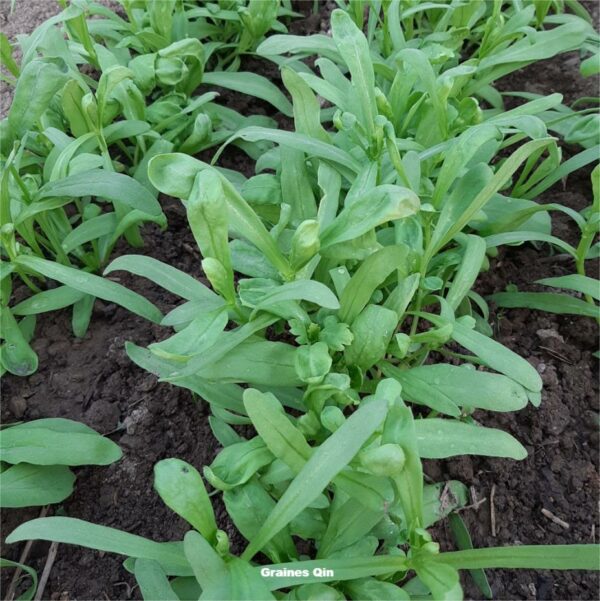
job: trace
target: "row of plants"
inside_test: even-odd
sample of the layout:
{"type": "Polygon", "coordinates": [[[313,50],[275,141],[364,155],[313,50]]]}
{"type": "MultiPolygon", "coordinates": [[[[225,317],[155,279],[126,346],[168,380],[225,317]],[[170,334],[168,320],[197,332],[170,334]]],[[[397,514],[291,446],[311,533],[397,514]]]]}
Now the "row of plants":
{"type": "MultiPolygon", "coordinates": [[[[510,412],[541,403],[542,379],[530,363],[493,339],[487,301],[474,290],[476,279],[505,244],[544,243],[573,257],[573,275],[541,282],[569,293],[502,292],[490,298],[501,307],[521,306],[598,318],[598,282],[585,274],[585,262],[598,256],[599,166],[592,171],[594,198],[586,211],[534,200],[570,173],[598,160],[598,110],[588,98],[569,109],[560,95],[500,94],[493,83],[514,70],[563,52],[581,50],[585,76],[598,72],[598,38],[583,7],[571,2],[522,2],[345,2],[331,14],[331,36],[264,35],[283,27],[276,17],[294,17],[290,6],[277,3],[122,2],[128,20],[94,4],[75,2],[22,41],[23,63],[10,69],[17,80],[13,105],[3,126],[12,138],[3,148],[3,252],[2,365],[13,374],[28,375],[38,365],[30,346],[35,314],[72,306],[74,333],[85,334],[95,297],[112,302],[175,332],[147,348],[127,344],[130,359],[170,384],[187,388],[209,404],[211,429],[223,448],[202,476],[222,496],[230,518],[249,545],[240,555],[232,552],[197,468],[175,458],[156,464],[154,487],[165,503],[193,527],[181,543],[161,543],[67,517],[40,518],[19,526],[6,541],[45,539],[123,554],[146,599],[462,599],[458,570],[468,570],[484,596],[491,597],[484,568],[598,569],[600,558],[597,545],[529,546],[475,549],[456,509],[467,504],[466,487],[458,481],[426,483],[420,461],[472,454],[523,460],[527,450],[509,433],[480,425],[477,410],[510,412]],[[141,244],[140,225],[148,220],[167,227],[157,193],[182,199],[209,285],[145,255],[122,255],[106,265],[121,235],[133,246],[141,244]],[[279,130],[270,118],[235,115],[202,86],[215,85],[253,94],[294,119],[294,131],[279,130]],[[95,272],[124,271],[150,279],[184,301],[165,316],[148,300],[95,272]],[[241,52],[251,51],[279,66],[287,95],[259,75],[238,71],[241,52]],[[218,166],[219,156],[233,143],[257,162],[251,178],[218,166]],[[551,213],[566,213],[583,232],[576,248],[551,234],[551,213]],[[426,529],[448,515],[459,551],[442,553],[426,529]],[[34,111],[22,103],[27,89],[53,84],[34,111]],[[11,278],[19,278],[35,294],[11,306],[11,278]],[[191,156],[219,144],[210,164],[191,156]],[[564,161],[560,141],[581,147],[564,161]]],[[[2,450],[21,444],[17,425],[8,444],[2,435],[2,450]]],[[[34,432],[27,444],[54,444],[34,432]]]]}

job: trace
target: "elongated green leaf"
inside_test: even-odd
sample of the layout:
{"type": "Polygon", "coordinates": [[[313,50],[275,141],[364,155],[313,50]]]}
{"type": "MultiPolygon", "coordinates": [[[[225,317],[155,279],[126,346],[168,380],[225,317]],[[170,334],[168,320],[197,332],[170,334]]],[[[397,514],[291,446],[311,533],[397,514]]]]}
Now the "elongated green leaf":
{"type": "Polygon", "coordinates": [[[220,298],[206,286],[191,276],[169,265],[151,257],[140,255],[124,255],[112,261],[106,268],[104,272],[105,275],[119,270],[123,270],[149,279],[166,290],[188,300],[215,301],[220,298]]]}
{"type": "MultiPolygon", "coordinates": [[[[235,525],[244,537],[249,540],[255,537],[264,521],[275,506],[275,502],[257,479],[253,478],[243,485],[224,492],[223,499],[228,513],[235,525]]],[[[284,528],[263,547],[263,552],[273,561],[277,562],[298,558],[294,543],[287,528],[284,528]]]]}
{"type": "Polygon", "coordinates": [[[352,599],[360,599],[363,601],[410,601],[410,595],[400,587],[394,584],[374,578],[366,578],[348,582],[343,588],[350,594],[352,599]]]}
{"type": "Polygon", "coordinates": [[[343,172],[347,175],[349,171],[357,174],[360,170],[360,164],[347,152],[335,146],[296,132],[292,132],[277,130],[256,126],[249,126],[238,131],[230,140],[231,141],[237,138],[252,142],[261,141],[269,141],[281,145],[285,145],[302,151],[309,157],[315,156],[333,163],[343,172]]]}
{"type": "Polygon", "coordinates": [[[26,463],[21,463],[11,466],[0,474],[0,507],[7,508],[38,506],[60,502],[66,498],[72,493],[75,480],[75,476],[67,466],[61,465],[33,465],[26,463]]]}
{"type": "Polygon", "coordinates": [[[286,116],[291,117],[293,113],[292,106],[289,101],[283,94],[277,86],[264,77],[256,73],[248,72],[231,72],[222,71],[218,72],[208,72],[203,75],[202,84],[215,85],[256,97],[271,104],[286,116]]]}
{"type": "MultiPolygon", "coordinates": [[[[312,453],[312,449],[302,434],[291,422],[281,409],[281,404],[272,394],[264,393],[248,388],[244,393],[244,404],[254,426],[273,454],[284,462],[297,474],[303,469],[312,453]]],[[[383,507],[387,499],[391,497],[391,490],[386,479],[374,477],[361,472],[344,471],[336,476],[333,482],[348,495],[355,497],[363,504],[371,510],[378,511],[383,507]]]]}
{"type": "Polygon", "coordinates": [[[463,199],[456,195],[454,202],[446,202],[444,205],[426,252],[427,260],[432,256],[466,226],[476,213],[481,210],[490,199],[508,180],[525,160],[533,153],[554,142],[550,137],[528,142],[519,148],[508,158],[491,178],[486,178],[486,182],[468,205],[466,207],[463,199]]]}
{"type": "Polygon", "coordinates": [[[565,570],[570,569],[593,570],[600,570],[600,546],[595,544],[573,544],[571,545],[529,545],[483,548],[444,553],[432,556],[433,561],[450,565],[458,569],[477,569],[498,568],[521,569],[548,569],[565,570]]]}
{"type": "Polygon", "coordinates": [[[258,309],[267,307],[277,303],[289,300],[302,300],[310,302],[329,309],[338,309],[340,305],[336,297],[330,289],[322,283],[312,280],[298,280],[284,284],[265,295],[256,307],[258,309]]]}
{"type": "Polygon", "coordinates": [[[20,72],[19,68],[12,55],[13,49],[7,37],[4,33],[0,33],[0,57],[2,66],[6,67],[13,76],[18,77],[20,72]]]}
{"type": "Polygon", "coordinates": [[[243,560],[251,558],[276,534],[316,498],[336,475],[346,466],[373,432],[380,426],[387,410],[386,400],[380,399],[363,405],[329,438],[315,451],[285,492],[257,535],[251,542],[242,555],[243,560]]]}
{"type": "Polygon", "coordinates": [[[519,244],[528,241],[542,241],[556,246],[575,258],[576,253],[576,249],[569,244],[554,236],[534,231],[512,231],[497,234],[493,234],[485,238],[487,248],[492,248],[507,244],[519,244]]]}
{"type": "Polygon", "coordinates": [[[102,436],[85,424],[62,418],[48,418],[20,424],[3,430],[0,439],[0,451],[3,461],[10,463],[19,463],[24,462],[41,465],[107,465],[119,459],[122,454],[120,448],[109,439],[102,436]]]}
{"type": "Polygon", "coordinates": [[[484,361],[491,368],[511,378],[529,390],[536,392],[540,391],[542,387],[542,380],[535,368],[524,359],[509,349],[489,338],[455,321],[453,328],[452,338],[457,342],[472,352],[484,361]]]}
{"type": "Polygon", "coordinates": [[[442,458],[460,455],[479,455],[501,457],[506,457],[519,460],[527,457],[527,452],[523,446],[509,434],[500,430],[477,426],[453,420],[430,418],[415,421],[415,430],[418,441],[419,453],[423,458],[442,458]]]}
{"type": "Polygon", "coordinates": [[[321,124],[320,115],[321,108],[315,95],[307,84],[298,74],[288,67],[284,67],[281,72],[284,84],[291,95],[293,100],[293,109],[295,129],[298,132],[307,135],[325,142],[330,142],[330,136],[324,129],[321,124]]]}
{"type": "Polygon", "coordinates": [[[129,176],[100,169],[94,169],[72,175],[60,180],[47,183],[38,190],[35,199],[37,201],[47,198],[58,197],[73,197],[94,196],[121,203],[130,207],[155,216],[161,215],[162,211],[161,206],[148,189],[129,176]]]}
{"type": "Polygon", "coordinates": [[[14,261],[23,267],[55,280],[69,287],[102,299],[109,302],[113,302],[124,307],[134,313],[156,323],[160,323],[162,315],[154,305],[138,294],[116,283],[104,278],[37,257],[21,255],[14,261]]]}
{"type": "Polygon", "coordinates": [[[369,136],[373,131],[374,125],[374,118],[377,113],[375,98],[375,80],[373,66],[370,57],[370,52],[367,40],[363,34],[354,23],[347,12],[337,9],[331,15],[332,36],[339,52],[349,69],[351,75],[353,88],[359,99],[362,115],[362,124],[369,136]]]}
{"type": "Polygon", "coordinates": [[[344,355],[347,365],[355,365],[366,371],[385,356],[391,338],[398,324],[398,316],[396,312],[378,305],[370,304],[352,321],[351,330],[354,337],[352,342],[345,350],[344,355]]]}
{"type": "Polygon", "coordinates": [[[263,56],[269,56],[290,53],[317,54],[320,56],[328,56],[336,62],[340,62],[341,58],[337,50],[336,45],[331,37],[322,34],[310,35],[312,36],[288,35],[273,35],[268,37],[257,49],[257,53],[263,56]]]}
{"type": "Polygon", "coordinates": [[[566,294],[537,292],[500,292],[492,295],[488,298],[500,307],[511,308],[524,308],[543,311],[558,314],[569,314],[580,315],[590,317],[600,317],[600,308],[579,298],[575,298],[566,294]]]}
{"type": "MultiPolygon", "coordinates": [[[[463,520],[458,513],[452,513],[449,517],[449,525],[459,550],[473,549],[471,537],[463,520]]],[[[486,599],[493,599],[493,594],[485,573],[483,569],[477,569],[475,570],[470,570],[471,577],[486,599]]]]}
{"type": "Polygon", "coordinates": [[[137,582],[138,582],[143,599],[150,601],[154,600],[169,601],[179,601],[179,597],[175,593],[171,587],[168,580],[159,563],[151,559],[139,558],[135,560],[134,569],[134,574],[137,582]]]}
{"type": "Polygon", "coordinates": [[[345,287],[340,297],[340,320],[350,324],[366,306],[374,292],[394,270],[398,270],[400,274],[404,274],[406,267],[407,248],[403,246],[388,246],[369,256],[361,265],[345,287]]]}
{"type": "Polygon", "coordinates": [[[188,576],[192,575],[192,570],[183,553],[181,543],[159,543],[115,529],[86,522],[78,519],[66,517],[49,517],[35,519],[25,523],[16,528],[5,540],[9,544],[25,540],[45,540],[68,544],[73,544],[102,551],[115,553],[131,557],[153,559],[158,562],[168,575],[188,576]]]}
{"type": "Polygon", "coordinates": [[[113,233],[117,226],[117,219],[116,214],[111,212],[103,214],[83,222],[65,237],[62,243],[63,250],[68,254],[78,247],[88,242],[113,233]]]}
{"type": "Polygon", "coordinates": [[[12,309],[13,315],[33,315],[45,312],[57,310],[71,305],[82,299],[85,295],[85,293],[71,288],[67,286],[59,286],[59,287],[41,292],[15,305],[12,309]]]}
{"type": "Polygon", "coordinates": [[[597,279],[577,274],[573,274],[565,276],[546,278],[537,281],[537,283],[555,287],[568,289],[577,291],[590,296],[595,299],[600,301],[600,283],[597,279]]]}
{"type": "Polygon", "coordinates": [[[149,347],[153,353],[172,361],[187,361],[190,356],[197,355],[204,352],[215,344],[227,325],[228,319],[227,313],[222,307],[212,312],[200,312],[196,318],[184,328],[169,338],[158,343],[153,343],[149,347]]]}
{"type": "Polygon", "coordinates": [[[428,406],[436,410],[457,417],[460,413],[459,407],[473,407],[495,411],[515,411],[527,406],[527,395],[523,387],[506,376],[479,371],[469,368],[442,364],[422,366],[403,371],[388,364],[383,364],[382,369],[385,374],[396,379],[402,384],[404,396],[411,401],[428,406]]]}
{"type": "Polygon", "coordinates": [[[485,256],[486,247],[486,243],[484,239],[474,235],[468,235],[464,248],[464,254],[459,268],[454,277],[445,299],[454,310],[458,307],[461,302],[472,288],[481,270],[485,256]]]}
{"type": "Polygon", "coordinates": [[[38,580],[36,571],[32,568],[21,563],[11,561],[0,557],[0,568],[12,567],[26,572],[32,578],[32,583],[30,587],[17,598],[17,601],[30,601],[33,599],[37,589],[38,580]]]}

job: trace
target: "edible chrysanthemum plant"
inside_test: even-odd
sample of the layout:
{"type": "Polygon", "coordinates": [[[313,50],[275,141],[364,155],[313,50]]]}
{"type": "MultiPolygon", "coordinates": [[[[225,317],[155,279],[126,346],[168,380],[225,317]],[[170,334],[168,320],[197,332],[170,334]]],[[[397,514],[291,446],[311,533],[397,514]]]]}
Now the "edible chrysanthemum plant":
{"type": "MultiPolygon", "coordinates": [[[[461,595],[457,569],[468,569],[488,595],[483,568],[597,569],[597,545],[474,549],[460,519],[451,520],[461,552],[441,553],[426,528],[467,499],[461,483],[424,484],[421,460],[469,454],[522,459],[526,449],[508,433],[480,425],[474,410],[513,411],[541,401],[541,378],[526,360],[490,338],[486,303],[472,288],[495,248],[527,234],[548,235],[548,212],[529,199],[509,196],[516,186],[528,190],[558,164],[557,147],[538,114],[558,104],[561,98],[538,99],[482,123],[458,120],[453,110],[436,116],[431,98],[424,98],[403,130],[373,87],[375,69],[361,33],[343,13],[335,13],[333,34],[351,77],[331,69],[330,95],[346,105],[334,118],[337,133],[323,129],[322,109],[306,81],[290,69],[283,76],[294,102],[295,133],[247,128],[238,135],[244,140],[276,143],[257,163],[258,175],[247,180],[182,154],[162,154],[149,161],[148,179],[159,191],[183,200],[209,285],[151,258],[129,254],[112,261],[105,273],[123,269],[150,279],[185,300],[161,320],[175,335],[145,349],[129,344],[126,351],[135,362],[170,383],[190,389],[210,404],[212,430],[224,448],[203,475],[223,495],[230,517],[249,544],[239,558],[231,555],[226,537],[218,531],[200,474],[176,460],[157,466],[156,488],[166,502],[195,528],[181,544],[153,542],[99,526],[53,518],[24,524],[8,540],[39,538],[80,544],[127,555],[146,598],[232,598],[413,598],[458,599],[461,595]],[[251,425],[256,435],[243,438],[234,428],[251,425]]],[[[156,319],[156,308],[100,278],[93,283],[97,294],[156,319]]]]}
{"type": "MultiPolygon", "coordinates": [[[[202,266],[211,287],[151,258],[131,255],[114,260],[107,272],[124,269],[149,278],[187,300],[162,320],[177,330],[172,337],[145,349],[129,344],[127,350],[132,360],[169,382],[191,389],[211,404],[213,431],[225,448],[203,473],[213,487],[221,490],[231,518],[249,544],[239,559],[230,555],[223,535],[209,534],[187,516],[198,532],[187,534],[184,548],[169,546],[170,560],[161,555],[167,547],[98,527],[53,519],[25,523],[10,539],[45,538],[100,548],[145,560],[128,566],[139,572],[148,560],[158,562],[164,574],[161,583],[176,589],[191,570],[206,598],[232,595],[234,590],[246,599],[262,599],[283,588],[287,599],[327,593],[342,598],[381,598],[385,591],[403,599],[430,591],[434,598],[459,598],[458,570],[509,567],[594,569],[599,554],[596,546],[500,548],[441,553],[425,529],[451,509],[466,503],[465,489],[458,482],[424,486],[421,459],[473,454],[522,459],[527,453],[521,444],[507,433],[477,424],[472,409],[511,411],[540,400],[541,378],[529,363],[487,336],[467,301],[474,281],[485,263],[486,242],[466,226],[533,150],[536,141],[524,144],[495,171],[479,162],[465,169],[474,152],[456,166],[458,151],[447,157],[455,177],[442,196],[440,212],[423,206],[414,190],[394,184],[353,186],[328,160],[319,159],[321,195],[297,217],[292,207],[282,202],[276,222],[263,219],[219,170],[184,155],[163,155],[151,160],[148,176],[159,190],[184,199],[190,225],[203,256],[202,266]],[[462,366],[426,362],[433,350],[462,360],[462,366]],[[257,436],[245,439],[230,426],[252,424],[257,436]],[[482,186],[473,184],[474,172],[484,178],[482,186]],[[260,551],[276,565],[263,566],[260,551]]],[[[200,501],[191,502],[181,486],[171,485],[169,506],[199,513],[200,501]]],[[[202,497],[199,477],[195,477],[193,491],[202,497]]],[[[192,469],[186,465],[179,478],[185,479],[192,469]]],[[[463,530],[460,544],[469,546],[463,530]]]]}
{"type": "MultiPolygon", "coordinates": [[[[275,19],[295,14],[275,0],[220,6],[197,7],[181,2],[123,2],[127,20],[103,6],[84,0],[62,3],[65,9],[39,26],[31,35],[18,37],[23,56],[19,65],[12,57],[13,49],[4,35],[0,38],[3,65],[9,74],[2,78],[16,87],[8,117],[0,122],[0,160],[2,168],[0,207],[2,274],[2,345],[0,371],[25,376],[36,371],[38,359],[30,344],[37,314],[66,307],[73,307],[73,331],[78,337],[86,333],[94,304],[93,281],[88,275],[103,270],[117,241],[123,237],[134,247],[142,246],[141,223],[154,222],[166,228],[166,219],[156,198],[157,193],[147,179],[147,164],[151,157],[174,150],[194,154],[229,138],[238,128],[253,125],[272,127],[275,121],[263,116],[244,116],[215,102],[214,85],[243,91],[269,102],[285,114],[291,115],[291,104],[274,84],[258,74],[235,71],[240,52],[250,50],[274,25],[282,32],[286,28],[275,19]],[[20,279],[34,295],[11,307],[12,288],[20,279]],[[230,46],[244,39],[243,48],[230,46]],[[53,289],[51,279],[61,284],[53,289]],[[200,85],[203,93],[193,96],[200,85]],[[223,40],[214,39],[222,31],[223,40]]],[[[261,144],[244,143],[244,150],[255,157],[260,153],[261,144]]]]}

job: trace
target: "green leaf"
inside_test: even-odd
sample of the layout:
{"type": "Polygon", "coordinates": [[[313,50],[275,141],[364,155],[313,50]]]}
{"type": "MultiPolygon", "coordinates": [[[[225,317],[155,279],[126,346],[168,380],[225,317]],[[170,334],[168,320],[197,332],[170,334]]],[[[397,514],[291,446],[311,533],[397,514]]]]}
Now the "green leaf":
{"type": "MultiPolygon", "coordinates": [[[[262,524],[275,506],[275,502],[257,479],[253,478],[243,485],[224,492],[223,499],[228,513],[237,528],[246,540],[252,540],[258,532],[262,524]]],[[[263,551],[272,561],[279,562],[297,558],[297,554],[295,546],[288,529],[284,528],[263,547],[263,551]]]]}
{"type": "Polygon", "coordinates": [[[305,220],[314,219],[317,215],[317,207],[305,163],[305,157],[302,151],[283,145],[280,149],[281,161],[281,171],[280,175],[282,196],[291,208],[291,223],[295,225],[305,220]]]}
{"type": "Polygon", "coordinates": [[[292,96],[295,130],[300,133],[325,142],[330,142],[330,137],[321,124],[320,118],[321,108],[317,98],[310,88],[300,76],[288,67],[283,67],[281,71],[282,79],[285,86],[292,96]]]}
{"type": "Polygon", "coordinates": [[[59,502],[64,500],[72,493],[75,480],[75,476],[67,466],[61,465],[33,465],[26,463],[21,463],[12,466],[0,473],[0,507],[9,508],[40,506],[59,502]]]}
{"type": "Polygon", "coordinates": [[[24,462],[41,465],[107,465],[121,458],[122,453],[119,447],[109,439],[102,436],[84,424],[63,418],[47,418],[19,424],[3,430],[0,439],[0,450],[2,461],[14,464],[24,462]]]}
{"type": "MultiPolygon", "coordinates": [[[[469,549],[473,549],[473,547],[470,535],[464,522],[458,513],[452,513],[449,517],[449,522],[450,528],[459,550],[469,549]]],[[[493,594],[485,573],[481,568],[474,570],[470,570],[471,577],[486,599],[493,599],[493,594]]]]}
{"type": "Polygon", "coordinates": [[[300,380],[308,384],[317,384],[321,382],[330,371],[332,364],[332,360],[327,345],[323,342],[319,342],[309,345],[304,345],[298,348],[295,355],[295,369],[300,380]]]}
{"type": "Polygon", "coordinates": [[[113,260],[104,271],[105,275],[119,270],[123,270],[149,279],[171,293],[186,299],[210,302],[218,301],[222,302],[220,298],[206,286],[196,279],[182,271],[151,257],[140,255],[124,255],[113,260]]]}
{"type": "Polygon", "coordinates": [[[201,477],[197,470],[191,465],[179,459],[173,458],[161,460],[154,465],[154,486],[164,503],[201,533],[204,538],[210,541],[215,539],[217,527],[212,506],[201,477]]]}
{"type": "Polygon", "coordinates": [[[8,123],[18,137],[22,137],[28,130],[33,129],[36,123],[47,109],[52,99],[64,84],[67,77],[67,65],[60,59],[36,59],[24,66],[19,76],[15,90],[12,103],[8,112],[8,123]]]}
{"type": "Polygon", "coordinates": [[[558,314],[569,314],[580,315],[595,318],[600,317],[600,307],[587,302],[581,299],[570,296],[566,294],[537,292],[500,292],[487,297],[500,307],[509,308],[524,308],[543,311],[558,314]]]}
{"type": "Polygon", "coordinates": [[[242,555],[242,559],[250,559],[276,534],[313,501],[317,498],[334,477],[349,463],[369,437],[381,424],[387,411],[387,403],[383,398],[361,405],[357,411],[345,421],[343,425],[316,450],[284,493],[255,538],[251,542],[242,555]]]}
{"type": "Polygon", "coordinates": [[[86,243],[104,236],[109,236],[116,230],[117,224],[117,218],[115,213],[111,212],[94,217],[83,222],[69,233],[62,241],[62,247],[65,253],[69,253],[86,243]]]}
{"type": "Polygon", "coordinates": [[[19,77],[20,70],[12,55],[13,49],[7,37],[4,33],[0,33],[0,57],[2,66],[6,67],[11,74],[17,78],[19,77]]]}
{"type": "Polygon", "coordinates": [[[564,288],[577,291],[590,296],[595,299],[600,301],[600,283],[597,279],[577,274],[574,274],[565,276],[546,278],[537,281],[537,283],[555,287],[558,288],[564,288]]]}
{"type": "Polygon", "coordinates": [[[532,365],[515,353],[497,342],[455,321],[453,329],[452,338],[461,345],[472,352],[485,362],[491,368],[511,378],[529,390],[537,392],[542,390],[542,381],[539,374],[532,365]]]}
{"type": "Polygon", "coordinates": [[[158,216],[162,214],[162,209],[159,203],[148,189],[129,176],[101,169],[95,169],[69,176],[63,179],[46,183],[36,192],[35,201],[39,201],[45,198],[94,196],[123,204],[153,216],[158,216]]]}
{"type": "Polygon", "coordinates": [[[158,343],[153,343],[148,347],[153,353],[172,361],[187,361],[190,357],[204,352],[215,344],[225,329],[228,322],[228,314],[222,307],[210,312],[200,312],[194,320],[174,335],[158,343]]]}
{"type": "Polygon", "coordinates": [[[144,600],[151,601],[159,600],[164,601],[179,601],[179,597],[175,593],[171,587],[168,580],[159,563],[151,559],[139,558],[135,560],[134,569],[134,574],[144,600]]]}
{"type": "Polygon", "coordinates": [[[223,490],[229,490],[245,483],[259,470],[273,461],[273,455],[258,436],[252,439],[233,444],[223,449],[217,456],[211,465],[204,468],[204,475],[213,487],[223,490]]]}
{"type": "Polygon", "coordinates": [[[481,164],[473,168],[461,181],[471,190],[468,179],[481,180],[480,184],[473,190],[478,191],[471,200],[472,194],[465,200],[461,194],[453,194],[449,200],[445,202],[425,255],[425,263],[457,234],[462,231],[475,215],[480,211],[496,192],[501,189],[524,161],[533,153],[553,143],[553,138],[544,138],[537,140],[533,140],[522,145],[506,160],[493,176],[489,177],[489,167],[481,164]]]}
{"type": "Polygon", "coordinates": [[[370,304],[352,321],[351,330],[353,337],[352,344],[345,349],[344,356],[347,365],[355,365],[366,371],[385,356],[387,349],[398,323],[398,316],[396,312],[378,305],[370,304]]]}
{"type": "Polygon", "coordinates": [[[0,361],[3,367],[12,374],[20,376],[25,376],[30,375],[36,371],[38,366],[38,359],[37,355],[30,346],[27,339],[23,334],[9,307],[3,306],[0,312],[0,330],[1,336],[4,342],[0,347],[0,361]]]}
{"type": "Polygon", "coordinates": [[[156,323],[160,323],[162,315],[154,305],[138,294],[116,283],[104,278],[37,257],[20,255],[14,261],[21,266],[55,280],[69,287],[124,307],[134,313],[156,323]]]}
{"type": "Polygon", "coordinates": [[[27,573],[32,578],[32,583],[30,587],[17,598],[17,601],[31,601],[34,597],[37,587],[38,582],[37,573],[34,569],[26,565],[8,560],[9,559],[0,558],[0,568],[13,567],[21,570],[27,573]]]}
{"type": "Polygon", "coordinates": [[[392,444],[400,445],[405,458],[404,469],[392,477],[395,484],[395,491],[400,501],[409,535],[416,528],[423,527],[423,473],[416,431],[416,424],[411,411],[400,397],[401,386],[392,380],[384,380],[378,385],[376,393],[386,397],[390,405],[385,423],[381,440],[382,445],[392,444]]]}
{"type": "Polygon", "coordinates": [[[415,420],[415,428],[420,456],[424,458],[443,458],[461,455],[476,455],[511,458],[518,460],[524,459],[527,455],[526,449],[514,438],[509,434],[500,430],[478,426],[448,419],[430,418],[415,420]]]}
{"type": "Polygon", "coordinates": [[[340,307],[340,303],[332,291],[326,285],[314,280],[303,280],[301,279],[278,286],[264,296],[256,306],[256,309],[265,309],[277,303],[291,300],[306,301],[328,309],[336,310],[340,307]]]}
{"type": "Polygon", "coordinates": [[[12,307],[12,313],[15,315],[33,315],[56,310],[72,305],[82,299],[86,294],[63,285],[56,288],[43,291],[28,298],[12,307]]]}
{"type": "Polygon", "coordinates": [[[412,190],[392,185],[382,185],[373,189],[343,209],[330,225],[321,232],[321,249],[323,250],[335,244],[354,239],[368,232],[379,225],[391,221],[404,218],[414,214],[419,210],[420,204],[419,199],[412,190]]]}
{"type": "Polygon", "coordinates": [[[571,545],[528,545],[484,548],[442,553],[431,557],[433,561],[452,566],[458,569],[478,569],[497,568],[514,569],[599,570],[600,562],[600,546],[595,544],[573,544],[571,545]]]}
{"type": "Polygon", "coordinates": [[[459,581],[459,575],[457,570],[451,566],[446,564],[436,564],[430,561],[428,556],[427,560],[416,562],[415,570],[420,580],[428,587],[431,592],[432,599],[443,601],[462,601],[463,597],[459,581]]]}
{"type": "MultiPolygon", "coordinates": [[[[345,151],[333,145],[300,133],[272,129],[256,126],[249,126],[238,131],[227,141],[230,142],[237,138],[252,142],[267,141],[297,149],[302,151],[309,157],[315,156],[332,163],[349,179],[353,179],[353,174],[360,172],[360,163],[345,151]]],[[[213,160],[218,160],[218,152],[213,160]]]]}
{"type": "MultiPolygon", "coordinates": [[[[290,467],[294,473],[298,474],[304,467],[312,453],[312,449],[302,434],[290,421],[281,408],[281,403],[272,394],[264,393],[248,388],[244,393],[244,404],[255,428],[272,453],[290,467]]],[[[344,471],[336,476],[333,482],[348,495],[356,497],[364,506],[376,511],[380,510],[391,497],[391,490],[386,479],[373,477],[363,472],[344,471]]]]}
{"type": "Polygon", "coordinates": [[[369,46],[366,38],[354,23],[348,13],[337,8],[331,15],[331,26],[333,39],[340,54],[349,69],[354,90],[358,97],[361,110],[361,122],[368,135],[372,134],[374,126],[374,119],[377,114],[377,110],[375,98],[375,80],[373,66],[370,56],[369,46]]]}
{"type": "Polygon", "coordinates": [[[463,257],[460,265],[454,276],[445,301],[455,310],[473,287],[478,276],[482,269],[485,257],[486,246],[486,242],[483,238],[473,235],[468,235],[464,246],[463,257]]]}
{"type": "Polygon", "coordinates": [[[276,108],[287,117],[291,117],[293,113],[292,106],[289,101],[276,85],[264,77],[255,73],[249,72],[240,72],[217,71],[204,73],[202,84],[215,85],[229,89],[264,100],[276,108]]]}
{"type": "Polygon", "coordinates": [[[393,271],[398,270],[402,275],[406,270],[407,247],[403,246],[388,246],[374,253],[361,263],[356,272],[346,286],[340,296],[340,307],[339,316],[341,321],[351,323],[367,305],[376,289],[380,286],[393,271]]]}
{"type": "Polygon", "coordinates": [[[344,588],[349,594],[352,599],[359,599],[363,601],[410,601],[410,596],[400,587],[392,583],[372,578],[366,578],[351,581],[344,585],[344,588]]]}
{"type": "Polygon", "coordinates": [[[527,403],[527,395],[523,387],[504,375],[494,374],[475,370],[468,367],[460,367],[444,364],[428,365],[402,370],[386,363],[380,367],[388,377],[394,377],[402,384],[403,395],[412,402],[428,406],[435,410],[457,417],[461,414],[459,407],[472,407],[496,411],[514,411],[524,408],[527,403]]]}
{"type": "Polygon", "coordinates": [[[193,570],[194,575],[198,581],[204,592],[212,587],[218,586],[223,580],[227,578],[227,566],[223,560],[203,537],[198,533],[194,531],[188,531],[184,538],[184,547],[185,557],[193,570]]]}
{"type": "Polygon", "coordinates": [[[107,527],[93,524],[78,519],[66,517],[48,517],[35,519],[20,525],[7,537],[6,542],[10,544],[26,540],[45,540],[68,544],[73,544],[93,549],[124,555],[129,557],[153,559],[158,562],[168,575],[188,576],[193,573],[183,553],[183,549],[179,543],[159,543],[131,534],[107,527]]]}

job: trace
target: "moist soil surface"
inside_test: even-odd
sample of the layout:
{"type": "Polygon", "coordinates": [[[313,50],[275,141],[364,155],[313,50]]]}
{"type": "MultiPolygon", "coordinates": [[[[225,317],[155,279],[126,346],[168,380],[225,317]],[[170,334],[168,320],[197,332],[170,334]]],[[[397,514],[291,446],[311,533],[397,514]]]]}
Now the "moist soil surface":
{"type": "MultiPolygon", "coordinates": [[[[97,301],[89,331],[82,340],[72,337],[69,312],[61,311],[39,317],[33,346],[41,360],[38,372],[28,378],[6,377],[2,380],[2,422],[59,416],[82,421],[121,445],[123,459],[108,467],[77,468],[76,491],[60,506],[50,506],[49,515],[66,515],[130,532],[159,541],[180,540],[188,526],[162,503],[152,487],[152,467],[160,458],[179,457],[200,468],[211,462],[220,448],[209,429],[207,405],[188,391],[162,382],[130,362],[123,347],[127,340],[142,345],[164,338],[168,332],[118,307],[97,301]]],[[[457,478],[470,487],[474,507],[461,511],[476,547],[522,544],[556,544],[596,542],[598,529],[598,362],[591,354],[598,349],[598,330],[594,320],[514,309],[492,311],[491,319],[497,339],[532,363],[544,379],[542,405],[510,414],[475,414],[484,425],[505,429],[524,443],[529,457],[521,462],[473,457],[426,463],[425,471],[434,481],[457,478]],[[562,520],[563,526],[551,520],[543,510],[562,520]]],[[[43,597],[47,599],[140,599],[140,593],[118,556],[60,544],[43,597]]],[[[598,599],[599,581],[597,573],[516,570],[490,570],[487,575],[496,599],[598,599]]],[[[504,249],[478,283],[478,291],[483,295],[504,290],[511,283],[523,290],[540,290],[532,283],[539,278],[573,273],[574,265],[544,248],[536,249],[528,245],[504,249]]],[[[169,225],[164,233],[152,225],[145,228],[146,247],[132,251],[124,245],[115,254],[133,252],[153,256],[201,279],[200,258],[179,201],[162,198],[169,225]]],[[[515,74],[501,83],[504,90],[520,89],[539,93],[562,92],[568,101],[597,92],[594,85],[577,78],[577,57],[567,55],[515,74]]],[[[1,0],[0,24],[9,37],[29,31],[57,9],[50,0],[25,6],[17,0],[17,23],[9,13],[9,2],[1,0]]],[[[578,210],[590,203],[589,171],[582,171],[544,195],[543,202],[559,202],[578,210]]],[[[174,307],[179,300],[148,281],[117,272],[118,280],[147,297],[165,312],[174,307]]],[[[39,515],[40,508],[2,512],[2,541],[18,525],[39,515]]],[[[294,25],[293,33],[311,33],[328,28],[327,15],[331,7],[324,4],[320,15],[310,16],[294,25]]],[[[269,106],[224,92],[221,99],[236,110],[270,114],[269,106]]],[[[245,544],[230,523],[218,496],[212,496],[219,526],[229,534],[234,550],[245,544]]],[[[49,543],[34,542],[25,563],[42,572],[48,552],[49,543]]],[[[249,174],[253,166],[242,154],[232,152],[224,156],[223,164],[249,174]]],[[[443,521],[432,532],[445,551],[454,548],[447,524],[443,521]]],[[[556,220],[555,233],[573,243],[578,230],[566,220],[556,220]]],[[[2,557],[18,560],[24,544],[2,546],[2,557]]],[[[481,599],[481,595],[465,575],[463,579],[468,599],[481,599]]],[[[13,574],[3,574],[3,591],[13,574]]]]}

